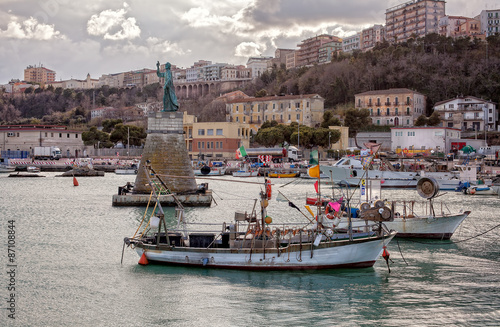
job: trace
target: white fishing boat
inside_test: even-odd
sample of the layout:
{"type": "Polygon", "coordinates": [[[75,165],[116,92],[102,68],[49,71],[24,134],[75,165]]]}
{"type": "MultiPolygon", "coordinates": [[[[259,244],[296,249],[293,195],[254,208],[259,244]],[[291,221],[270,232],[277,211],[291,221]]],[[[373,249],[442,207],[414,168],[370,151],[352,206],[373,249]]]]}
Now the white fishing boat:
{"type": "MultiPolygon", "coordinates": [[[[361,228],[365,222],[366,218],[378,214],[388,216],[387,207],[393,215],[393,220],[384,222],[388,229],[396,230],[398,233],[396,237],[411,238],[450,239],[456,230],[460,225],[469,215],[471,211],[465,210],[458,212],[451,212],[443,201],[437,205],[433,199],[438,194],[439,190],[437,182],[431,178],[422,178],[417,186],[417,190],[421,196],[428,200],[424,202],[410,201],[392,201],[382,200],[380,180],[365,180],[366,188],[361,190],[361,202],[358,209],[354,215],[359,218],[352,218],[352,223],[354,227],[361,228]]],[[[343,217],[338,227],[347,227],[347,219],[343,217]]]]}
{"type": "Polygon", "coordinates": [[[41,171],[39,167],[33,166],[27,166],[26,168],[27,172],[32,173],[39,173],[41,171]]]}
{"type": "MultiPolygon", "coordinates": [[[[271,196],[271,185],[269,179],[260,195],[261,210],[258,216],[255,206],[251,213],[235,213],[233,220],[217,228],[220,232],[197,230],[189,230],[182,205],[178,202],[176,228],[167,227],[161,205],[156,202],[156,210],[152,215],[143,232],[139,231],[145,223],[144,219],[133,237],[123,239],[125,244],[136,250],[140,257],[139,264],[151,262],[163,264],[247,270],[293,270],[360,267],[371,267],[386,249],[387,245],[397,232],[385,230],[381,224],[377,223],[378,227],[365,231],[350,231],[346,233],[340,233],[331,228],[313,227],[311,221],[295,226],[282,222],[275,225],[266,213],[271,196]]],[[[158,185],[153,179],[162,179],[148,166],[149,171],[146,176],[153,176],[150,185],[158,185]]],[[[154,198],[156,197],[155,187],[152,187],[154,198]]]]}
{"type": "Polygon", "coordinates": [[[193,171],[195,176],[220,176],[225,175],[226,171],[226,166],[223,162],[219,162],[216,161],[208,163],[200,162],[195,165],[194,164],[193,171]]]}
{"type": "Polygon", "coordinates": [[[260,171],[258,167],[257,168],[253,168],[248,165],[249,164],[244,164],[243,168],[241,170],[235,171],[231,174],[235,177],[255,177],[259,176],[259,173],[260,171]]]}
{"type": "Polygon", "coordinates": [[[137,167],[129,166],[128,167],[124,167],[116,168],[114,172],[119,175],[133,175],[137,174],[138,170],[138,168],[137,167]]]}
{"type": "Polygon", "coordinates": [[[430,177],[436,180],[441,190],[454,190],[461,182],[458,172],[438,172],[416,171],[406,171],[390,170],[394,169],[391,165],[384,162],[377,161],[373,161],[368,157],[363,158],[349,157],[344,157],[331,166],[321,165],[320,169],[323,174],[328,176],[334,183],[338,184],[342,182],[354,186],[359,186],[362,179],[380,179],[383,188],[415,188],[419,180],[423,177],[430,177]]]}

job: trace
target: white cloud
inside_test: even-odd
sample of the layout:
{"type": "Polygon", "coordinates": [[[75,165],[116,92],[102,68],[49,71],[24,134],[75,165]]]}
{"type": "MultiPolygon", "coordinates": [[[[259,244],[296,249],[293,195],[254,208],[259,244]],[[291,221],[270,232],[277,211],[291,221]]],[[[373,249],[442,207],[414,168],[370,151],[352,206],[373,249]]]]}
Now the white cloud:
{"type": "Polygon", "coordinates": [[[36,18],[31,17],[20,23],[17,20],[17,18],[13,17],[11,22],[9,22],[6,31],[0,30],[0,37],[12,38],[17,39],[27,39],[44,40],[48,40],[58,38],[65,38],[60,32],[55,30],[54,25],[50,25],[39,23],[36,18]]]}
{"type": "Polygon", "coordinates": [[[98,36],[102,35],[104,39],[115,40],[133,39],[140,36],[141,30],[136,23],[136,19],[132,17],[125,17],[129,7],[127,3],[124,3],[124,8],[116,11],[110,10],[105,10],[97,14],[91,16],[87,23],[87,32],[91,35],[98,36]]]}
{"type": "Polygon", "coordinates": [[[242,42],[236,46],[235,53],[236,56],[245,57],[259,56],[262,52],[262,46],[254,42],[242,42]]]}

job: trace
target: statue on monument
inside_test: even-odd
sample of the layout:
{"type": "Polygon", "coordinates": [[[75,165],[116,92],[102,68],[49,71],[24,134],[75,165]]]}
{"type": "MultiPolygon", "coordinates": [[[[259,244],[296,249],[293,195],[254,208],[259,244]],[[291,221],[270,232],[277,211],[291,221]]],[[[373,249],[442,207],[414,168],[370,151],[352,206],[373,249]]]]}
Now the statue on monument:
{"type": "Polygon", "coordinates": [[[165,72],[160,72],[160,65],[159,60],[156,65],[157,67],[157,77],[163,77],[165,82],[163,88],[164,92],[163,97],[163,111],[172,112],[178,110],[179,106],[175,92],[175,89],[173,83],[172,74],[170,70],[171,65],[168,61],[165,65],[165,72]]]}

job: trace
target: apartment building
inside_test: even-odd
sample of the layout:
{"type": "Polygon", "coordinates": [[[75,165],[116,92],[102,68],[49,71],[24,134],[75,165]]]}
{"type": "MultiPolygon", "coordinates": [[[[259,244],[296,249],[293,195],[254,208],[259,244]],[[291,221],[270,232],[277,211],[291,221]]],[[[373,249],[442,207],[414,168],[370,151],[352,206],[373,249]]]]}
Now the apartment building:
{"type": "Polygon", "coordinates": [[[320,46],[319,50],[318,51],[318,63],[322,64],[331,62],[333,57],[338,53],[342,51],[342,41],[340,38],[339,40],[328,42],[320,46]]]}
{"type": "Polygon", "coordinates": [[[286,55],[286,69],[292,69],[296,67],[297,66],[296,62],[297,56],[297,51],[294,51],[287,54],[286,55]]]}
{"type": "Polygon", "coordinates": [[[485,34],[486,37],[499,33],[500,33],[500,9],[494,9],[492,10],[484,10],[475,18],[479,20],[481,25],[481,32],[485,34]]]}
{"type": "Polygon", "coordinates": [[[230,122],[197,122],[197,118],[193,115],[184,114],[183,120],[184,128],[184,133],[186,144],[191,159],[208,159],[227,158],[234,157],[236,150],[241,146],[249,147],[250,137],[250,128],[249,124],[230,122]]]}
{"type": "Polygon", "coordinates": [[[26,151],[31,155],[33,155],[34,148],[40,146],[55,146],[60,148],[63,157],[79,157],[83,152],[84,148],[84,144],[81,137],[83,131],[69,130],[66,126],[50,125],[0,125],[0,151],[26,151]]]}
{"type": "Polygon", "coordinates": [[[114,74],[106,74],[102,75],[99,79],[98,86],[100,87],[104,85],[108,85],[110,87],[118,88],[123,86],[124,78],[124,73],[116,73],[114,74]]]}
{"type": "Polygon", "coordinates": [[[406,41],[410,38],[415,38],[422,37],[431,33],[439,33],[439,20],[445,16],[445,0],[413,0],[390,8],[386,10],[386,39],[390,42],[396,43],[406,41]]]}
{"type": "Polygon", "coordinates": [[[243,65],[236,65],[238,66],[231,65],[227,65],[221,69],[221,79],[224,80],[231,80],[250,79],[251,77],[251,69],[247,68],[243,65]]]}
{"type": "Polygon", "coordinates": [[[360,50],[361,48],[361,33],[357,33],[353,35],[348,37],[343,38],[342,43],[342,51],[348,53],[349,53],[355,50],[360,50]]]}
{"type": "Polygon", "coordinates": [[[484,40],[485,38],[485,34],[481,32],[481,24],[479,19],[460,16],[448,16],[448,15],[441,18],[439,22],[439,34],[443,36],[455,38],[462,37],[467,37],[476,38],[484,40]]]}
{"type": "Polygon", "coordinates": [[[288,49],[276,48],[274,58],[268,63],[272,66],[270,67],[271,69],[273,65],[276,65],[279,69],[282,65],[286,66],[287,62],[287,55],[292,53],[296,51],[292,49],[288,49]]]}
{"type": "Polygon", "coordinates": [[[297,50],[297,55],[296,66],[299,67],[316,64],[319,62],[319,50],[322,45],[326,43],[333,42],[342,42],[342,40],[335,36],[323,34],[302,41],[299,45],[298,43],[299,50],[297,50]]]}
{"type": "Polygon", "coordinates": [[[27,82],[31,82],[35,83],[46,84],[52,82],[54,82],[56,77],[56,72],[52,70],[46,68],[41,65],[37,67],[37,65],[33,66],[29,65],[24,71],[24,81],[27,82]]]}
{"type": "Polygon", "coordinates": [[[413,126],[415,121],[420,115],[425,114],[426,98],[423,94],[406,88],[399,88],[395,89],[381,90],[360,93],[355,95],[355,107],[358,109],[368,109],[370,112],[370,117],[374,125],[405,126],[413,126]]]}
{"type": "Polygon", "coordinates": [[[311,127],[315,126],[321,122],[323,118],[324,108],[324,98],[316,94],[310,94],[306,95],[295,95],[273,96],[257,98],[251,97],[229,101],[226,103],[227,120],[233,122],[245,123],[250,124],[251,129],[255,132],[259,129],[263,122],[275,120],[279,123],[288,124],[295,122],[311,127]]]}
{"type": "Polygon", "coordinates": [[[360,46],[363,51],[367,51],[373,49],[375,45],[382,42],[385,38],[385,27],[382,25],[375,25],[366,29],[362,30],[360,37],[361,37],[360,42],[360,46]]]}
{"type": "Polygon", "coordinates": [[[227,63],[216,63],[214,64],[205,65],[199,69],[199,75],[203,81],[218,81],[222,79],[222,69],[228,65],[227,63]]]}
{"type": "Polygon", "coordinates": [[[462,96],[438,102],[437,102],[433,108],[434,111],[439,113],[444,126],[447,127],[459,129],[463,131],[471,130],[478,131],[491,130],[496,130],[498,125],[498,113],[496,103],[471,96],[462,96]]]}

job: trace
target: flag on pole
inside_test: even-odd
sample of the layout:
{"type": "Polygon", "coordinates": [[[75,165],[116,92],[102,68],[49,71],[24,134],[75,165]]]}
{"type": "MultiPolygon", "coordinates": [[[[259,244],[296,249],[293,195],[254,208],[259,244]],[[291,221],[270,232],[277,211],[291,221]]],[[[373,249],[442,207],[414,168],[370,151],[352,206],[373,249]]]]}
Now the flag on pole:
{"type": "Polygon", "coordinates": [[[318,150],[314,150],[310,152],[310,157],[309,164],[312,165],[318,165],[319,163],[319,155],[318,150]]]}
{"type": "Polygon", "coordinates": [[[317,164],[314,166],[309,168],[308,171],[308,175],[313,178],[319,178],[320,176],[320,168],[318,164],[317,164]]]}
{"type": "Polygon", "coordinates": [[[286,197],[280,192],[278,190],[278,196],[277,194],[276,200],[282,202],[286,202],[288,201],[286,197]]]}
{"type": "Polygon", "coordinates": [[[314,184],[315,189],[316,193],[319,193],[318,185],[319,187],[318,179],[314,184]]]}
{"type": "Polygon", "coordinates": [[[244,147],[245,146],[242,146],[236,150],[236,159],[240,159],[247,156],[247,153],[244,147]]]}

